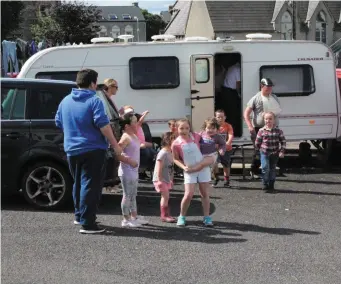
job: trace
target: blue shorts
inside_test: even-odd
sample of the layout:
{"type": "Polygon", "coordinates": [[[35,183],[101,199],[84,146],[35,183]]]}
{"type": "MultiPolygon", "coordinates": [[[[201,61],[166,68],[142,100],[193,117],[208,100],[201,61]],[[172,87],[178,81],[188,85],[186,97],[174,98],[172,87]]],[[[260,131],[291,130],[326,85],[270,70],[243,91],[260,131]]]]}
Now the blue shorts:
{"type": "Polygon", "coordinates": [[[224,167],[229,168],[231,164],[231,160],[232,150],[228,151],[226,151],[224,155],[219,155],[218,153],[218,156],[217,163],[221,163],[223,166],[224,167]]]}

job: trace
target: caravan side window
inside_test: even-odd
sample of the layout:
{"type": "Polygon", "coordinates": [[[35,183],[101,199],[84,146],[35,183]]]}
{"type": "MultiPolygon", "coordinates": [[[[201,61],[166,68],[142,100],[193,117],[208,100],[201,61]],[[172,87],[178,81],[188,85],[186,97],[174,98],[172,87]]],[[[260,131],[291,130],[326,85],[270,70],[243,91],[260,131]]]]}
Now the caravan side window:
{"type": "Polygon", "coordinates": [[[177,57],[136,57],[130,59],[129,63],[130,79],[130,85],[132,89],[169,89],[176,88],[180,85],[179,66],[179,61],[177,57]]]}
{"type": "Polygon", "coordinates": [[[300,96],[308,96],[315,92],[315,85],[313,69],[310,65],[272,65],[270,66],[262,66],[260,69],[260,78],[270,78],[274,82],[273,93],[277,96],[281,97],[300,96]]]}
{"type": "Polygon", "coordinates": [[[64,72],[40,72],[36,74],[35,78],[38,79],[42,79],[59,80],[64,80],[71,81],[75,82],[76,80],[77,75],[78,71],[66,71],[64,72]]]}
{"type": "Polygon", "coordinates": [[[208,82],[210,78],[209,67],[209,60],[206,58],[199,58],[195,60],[195,77],[196,83],[206,83],[208,82]]]}

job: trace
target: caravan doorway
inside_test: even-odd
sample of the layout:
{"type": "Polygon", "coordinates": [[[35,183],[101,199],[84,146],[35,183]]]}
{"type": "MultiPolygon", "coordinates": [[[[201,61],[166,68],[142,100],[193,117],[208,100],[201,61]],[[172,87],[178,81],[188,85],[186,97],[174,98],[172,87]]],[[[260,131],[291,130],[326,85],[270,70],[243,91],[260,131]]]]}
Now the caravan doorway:
{"type": "Polygon", "coordinates": [[[226,115],[226,122],[230,123],[234,130],[234,137],[241,137],[242,135],[243,116],[242,105],[241,71],[241,53],[220,53],[215,55],[215,61],[214,65],[215,69],[215,110],[222,109],[226,115]]]}

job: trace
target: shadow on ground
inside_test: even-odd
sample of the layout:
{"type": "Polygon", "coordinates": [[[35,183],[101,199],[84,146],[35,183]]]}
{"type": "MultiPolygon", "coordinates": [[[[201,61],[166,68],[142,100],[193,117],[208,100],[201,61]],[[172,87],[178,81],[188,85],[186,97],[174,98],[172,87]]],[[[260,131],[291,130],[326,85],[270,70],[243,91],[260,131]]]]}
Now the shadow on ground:
{"type": "MultiPolygon", "coordinates": [[[[137,202],[139,213],[146,216],[160,216],[160,195],[150,186],[143,186],[142,183],[138,190],[137,202]]],[[[45,210],[35,208],[26,202],[26,201],[21,193],[11,195],[3,196],[1,200],[1,210],[44,212],[45,210]]],[[[122,193],[115,193],[115,194],[103,192],[101,203],[99,210],[98,215],[104,214],[113,215],[121,215],[121,205],[122,193]]],[[[171,192],[171,196],[169,203],[172,215],[177,216],[179,215],[180,205],[183,195],[183,191],[179,190],[171,192]]],[[[188,212],[188,216],[203,216],[200,195],[195,194],[188,212]]],[[[70,195],[70,200],[66,205],[59,209],[47,211],[50,212],[54,212],[73,213],[72,197],[70,195]]],[[[216,209],[215,205],[211,202],[210,209],[212,215],[216,209]]],[[[220,199],[219,197],[212,197],[211,200],[220,199]]]]}
{"type": "Polygon", "coordinates": [[[151,225],[144,226],[138,229],[128,229],[105,226],[107,230],[105,234],[109,235],[129,237],[134,237],[163,240],[173,240],[213,244],[245,242],[248,240],[244,238],[236,238],[242,236],[242,234],[229,232],[227,231],[251,232],[289,236],[297,234],[312,235],[319,235],[320,232],[301,230],[286,228],[273,228],[260,226],[252,224],[247,224],[224,222],[215,222],[214,228],[204,228],[200,222],[188,222],[185,228],[151,225]]]}

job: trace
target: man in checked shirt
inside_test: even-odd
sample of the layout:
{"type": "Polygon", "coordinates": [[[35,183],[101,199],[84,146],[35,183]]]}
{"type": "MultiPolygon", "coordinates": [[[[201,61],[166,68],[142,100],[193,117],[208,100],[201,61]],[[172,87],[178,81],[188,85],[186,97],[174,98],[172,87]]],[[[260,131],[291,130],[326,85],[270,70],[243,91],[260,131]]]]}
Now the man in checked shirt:
{"type": "Polygon", "coordinates": [[[286,141],[282,130],[275,126],[275,117],[274,113],[270,112],[265,112],[264,115],[265,126],[259,130],[255,142],[255,149],[260,151],[261,166],[262,170],[263,190],[270,193],[274,193],[274,185],[276,177],[276,166],[279,158],[283,158],[286,145],[286,141]]]}

